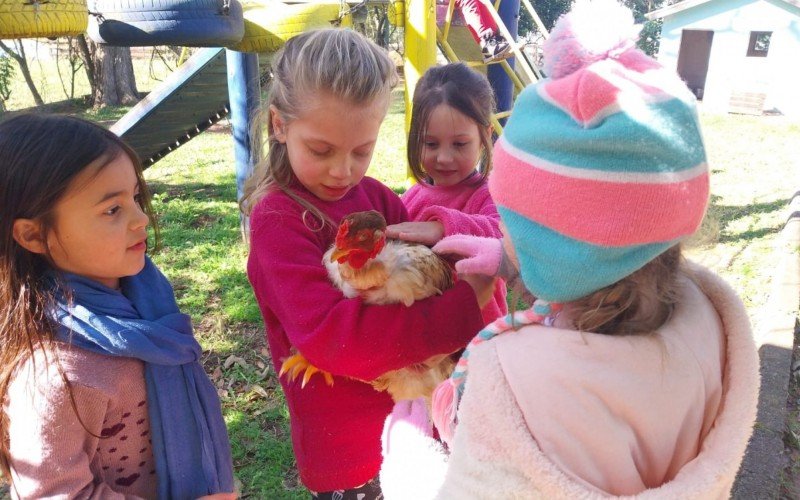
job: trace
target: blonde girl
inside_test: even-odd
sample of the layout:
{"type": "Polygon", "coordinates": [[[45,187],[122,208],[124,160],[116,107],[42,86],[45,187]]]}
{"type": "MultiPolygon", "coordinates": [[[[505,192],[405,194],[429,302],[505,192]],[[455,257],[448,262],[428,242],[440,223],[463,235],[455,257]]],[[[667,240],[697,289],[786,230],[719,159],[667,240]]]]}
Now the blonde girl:
{"type": "Polygon", "coordinates": [[[384,51],[354,31],[331,29],[304,33],[289,40],[275,60],[268,109],[269,154],[252,179],[252,189],[242,203],[250,218],[250,250],[247,272],[264,319],[268,343],[276,367],[295,349],[315,366],[334,375],[334,385],[328,386],[321,377],[313,377],[303,389],[300,383],[281,379],[289,411],[293,446],[301,481],[316,498],[381,498],[380,486],[376,478],[380,465],[380,435],[383,422],[393,406],[390,397],[357,380],[371,380],[386,372],[423,361],[433,355],[457,351],[483,325],[480,308],[492,298],[492,280],[464,280],[442,295],[419,301],[408,307],[401,305],[365,305],[360,298],[346,299],[328,278],[321,258],[334,239],[336,226],[345,214],[372,209],[381,212],[390,224],[406,221],[409,216],[401,201],[391,190],[366,175],[380,127],[388,108],[391,89],[398,81],[394,66],[384,51]]]}

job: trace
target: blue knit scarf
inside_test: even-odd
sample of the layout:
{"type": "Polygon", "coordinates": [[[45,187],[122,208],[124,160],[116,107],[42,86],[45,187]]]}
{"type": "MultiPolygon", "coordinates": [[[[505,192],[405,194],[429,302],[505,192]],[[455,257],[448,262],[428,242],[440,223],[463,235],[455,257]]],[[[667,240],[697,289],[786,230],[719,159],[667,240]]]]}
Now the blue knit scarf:
{"type": "Polygon", "coordinates": [[[214,493],[234,491],[232,463],[228,438],[216,390],[200,365],[201,348],[193,335],[190,317],[179,312],[171,285],[147,257],[144,269],[138,275],[121,279],[121,292],[81,276],[65,273],[59,281],[66,286],[68,293],[57,292],[57,305],[51,317],[57,324],[57,335],[60,340],[97,353],[141,359],[144,363],[152,443],[158,481],[158,495],[160,499],[186,499],[214,493]],[[65,300],[71,295],[72,302],[65,300]]]}

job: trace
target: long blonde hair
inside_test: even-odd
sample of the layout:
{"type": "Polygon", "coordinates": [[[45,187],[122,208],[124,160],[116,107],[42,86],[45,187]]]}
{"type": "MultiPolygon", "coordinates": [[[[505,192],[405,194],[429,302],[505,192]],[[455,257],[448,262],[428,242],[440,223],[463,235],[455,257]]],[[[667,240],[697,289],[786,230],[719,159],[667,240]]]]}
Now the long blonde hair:
{"type": "Polygon", "coordinates": [[[579,300],[569,303],[571,321],[578,330],[611,335],[634,335],[654,332],[668,321],[678,300],[682,257],[680,243],[669,249],[632,274],[579,300]]]}
{"type": "Polygon", "coordinates": [[[377,98],[387,98],[399,80],[393,63],[384,50],[357,32],[347,29],[332,28],[305,32],[290,39],[278,54],[273,63],[273,73],[268,102],[256,120],[267,122],[269,152],[266,158],[259,162],[245,187],[245,192],[240,202],[241,211],[247,216],[263,196],[274,189],[280,189],[306,209],[304,215],[309,212],[322,223],[316,230],[333,223],[313,205],[300,197],[290,189],[293,173],[289,160],[287,146],[276,139],[269,113],[270,106],[274,106],[288,125],[303,112],[303,103],[308,102],[308,97],[316,93],[326,92],[345,101],[355,104],[371,103],[377,98]]]}

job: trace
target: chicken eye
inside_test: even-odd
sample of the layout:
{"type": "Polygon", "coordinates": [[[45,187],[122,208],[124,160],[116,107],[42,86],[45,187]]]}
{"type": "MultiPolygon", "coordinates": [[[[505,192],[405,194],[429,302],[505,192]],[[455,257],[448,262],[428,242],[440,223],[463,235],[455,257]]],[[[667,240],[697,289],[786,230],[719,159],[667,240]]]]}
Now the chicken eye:
{"type": "Polygon", "coordinates": [[[359,233],[356,238],[357,241],[362,242],[366,240],[367,239],[367,235],[363,233],[359,233]]]}

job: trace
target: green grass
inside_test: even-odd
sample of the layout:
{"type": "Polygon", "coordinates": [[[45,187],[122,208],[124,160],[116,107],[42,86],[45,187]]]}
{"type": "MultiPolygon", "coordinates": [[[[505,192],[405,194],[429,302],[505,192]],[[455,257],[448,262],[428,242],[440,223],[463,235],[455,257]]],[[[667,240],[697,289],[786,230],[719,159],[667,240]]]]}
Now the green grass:
{"type": "Polygon", "coordinates": [[[777,236],[786,221],[788,203],[800,187],[800,158],[796,153],[796,146],[800,140],[800,124],[779,116],[713,115],[701,115],[711,171],[711,200],[703,230],[695,240],[696,246],[687,252],[689,256],[721,274],[742,297],[757,329],[759,316],[755,313],[767,302],[777,236]]]}
{"type": "MultiPolygon", "coordinates": [[[[265,344],[262,320],[245,275],[247,248],[241,243],[234,177],[232,138],[226,128],[202,134],[146,171],[161,226],[163,247],[153,258],[174,284],[180,307],[192,316],[204,351],[204,365],[219,389],[232,443],[237,478],[241,481],[243,494],[252,498],[307,498],[307,492],[298,482],[290,441],[286,406],[265,344]]],[[[712,200],[704,231],[689,250],[689,255],[722,274],[742,296],[753,320],[767,299],[777,234],[785,221],[787,203],[800,185],[800,164],[795,150],[800,140],[800,125],[778,117],[719,116],[701,115],[712,172],[712,200]]],[[[405,146],[402,92],[396,92],[394,103],[383,126],[369,173],[400,193],[405,189],[405,146]]],[[[117,118],[125,108],[109,109],[94,114],[76,102],[72,112],[106,123],[117,118]]],[[[19,100],[17,109],[32,105],[19,100]]],[[[140,91],[150,88],[144,83],[139,83],[140,91]]],[[[56,91],[47,91],[61,100],[56,91]]]]}
{"type": "Polygon", "coordinates": [[[408,187],[406,183],[406,142],[405,131],[404,92],[401,86],[393,92],[391,107],[382,126],[368,174],[378,179],[398,193],[404,192],[408,187]]]}

